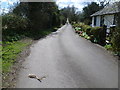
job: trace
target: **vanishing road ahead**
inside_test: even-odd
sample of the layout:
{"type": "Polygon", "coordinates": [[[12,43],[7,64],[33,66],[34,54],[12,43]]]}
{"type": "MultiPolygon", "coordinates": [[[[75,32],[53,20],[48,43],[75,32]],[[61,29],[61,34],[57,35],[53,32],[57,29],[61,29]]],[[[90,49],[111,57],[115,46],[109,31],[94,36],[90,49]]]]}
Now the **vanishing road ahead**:
{"type": "Polygon", "coordinates": [[[99,46],[92,43],[78,36],[70,24],[66,25],[65,25],[59,29],[58,30],[58,31],[53,33],[45,38],[42,39],[30,47],[31,52],[30,54],[23,63],[22,66],[24,67],[20,72],[18,78],[16,87],[19,88],[117,88],[118,86],[118,64],[116,59],[105,50],[99,46]],[[35,79],[29,78],[28,79],[28,74],[34,74],[38,76],[39,77],[45,76],[47,77],[42,80],[42,83],[35,79]]]}

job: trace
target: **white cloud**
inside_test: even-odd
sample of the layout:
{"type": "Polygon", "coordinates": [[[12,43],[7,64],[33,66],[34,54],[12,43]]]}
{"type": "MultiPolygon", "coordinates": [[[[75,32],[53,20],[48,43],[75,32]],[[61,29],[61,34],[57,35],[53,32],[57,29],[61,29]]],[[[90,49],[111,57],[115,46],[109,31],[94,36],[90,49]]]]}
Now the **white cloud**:
{"type": "Polygon", "coordinates": [[[20,1],[18,0],[1,0],[1,3],[5,2],[6,3],[11,4],[9,5],[14,5],[12,4],[20,1]]]}
{"type": "Polygon", "coordinates": [[[8,13],[9,11],[9,9],[5,8],[6,9],[1,8],[3,9],[0,9],[0,15],[4,13],[8,13]]]}
{"type": "Polygon", "coordinates": [[[1,3],[1,5],[0,9],[1,7],[0,12],[1,15],[4,10],[4,13],[8,13],[9,11],[9,7],[15,5],[13,4],[19,2],[19,0],[1,0],[0,5],[1,3]]]}
{"type": "MultiPolygon", "coordinates": [[[[99,1],[104,1],[102,0],[56,0],[56,4],[60,7],[59,8],[67,7],[68,5],[71,6],[73,5],[81,11],[84,6],[88,4],[86,3],[95,2],[99,3],[99,1]]],[[[113,2],[120,1],[120,0],[111,0],[111,2],[113,2]]]]}
{"type": "Polygon", "coordinates": [[[84,6],[85,3],[83,2],[90,2],[94,0],[87,1],[85,0],[56,0],[56,4],[60,7],[59,8],[67,7],[68,5],[71,6],[73,5],[81,11],[82,9],[85,5],[84,6]]]}
{"type": "Polygon", "coordinates": [[[8,4],[13,5],[14,2],[12,1],[8,1],[8,4]]]}
{"type": "Polygon", "coordinates": [[[1,2],[7,2],[9,0],[1,0],[1,2]]]}

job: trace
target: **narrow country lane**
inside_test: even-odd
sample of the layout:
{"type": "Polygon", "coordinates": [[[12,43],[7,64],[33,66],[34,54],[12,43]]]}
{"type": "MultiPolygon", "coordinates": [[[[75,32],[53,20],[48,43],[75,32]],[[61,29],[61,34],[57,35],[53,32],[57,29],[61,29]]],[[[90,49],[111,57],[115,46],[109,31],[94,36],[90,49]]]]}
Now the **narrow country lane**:
{"type": "Polygon", "coordinates": [[[43,39],[39,40],[36,44],[32,45],[30,54],[23,63],[23,67],[19,73],[18,79],[17,81],[16,88],[117,88],[118,86],[118,64],[116,59],[105,50],[102,48],[80,37],[76,34],[75,34],[74,30],[70,24],[67,25],[67,24],[62,27],[56,32],[55,32],[43,39]],[[42,80],[42,82],[37,81],[39,80],[28,78],[29,73],[30,74],[34,74],[38,76],[38,77],[45,76],[47,77],[42,80]]]}

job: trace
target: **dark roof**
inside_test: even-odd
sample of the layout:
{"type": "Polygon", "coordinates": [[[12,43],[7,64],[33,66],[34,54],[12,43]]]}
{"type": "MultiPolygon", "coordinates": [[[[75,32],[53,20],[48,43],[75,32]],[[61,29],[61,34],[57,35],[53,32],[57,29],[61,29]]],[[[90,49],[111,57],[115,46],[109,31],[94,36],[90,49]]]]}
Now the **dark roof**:
{"type": "Polygon", "coordinates": [[[115,4],[111,4],[105,7],[101,10],[96,12],[90,16],[96,16],[101,15],[112,14],[120,12],[120,10],[117,4],[119,3],[113,3],[115,4]]]}

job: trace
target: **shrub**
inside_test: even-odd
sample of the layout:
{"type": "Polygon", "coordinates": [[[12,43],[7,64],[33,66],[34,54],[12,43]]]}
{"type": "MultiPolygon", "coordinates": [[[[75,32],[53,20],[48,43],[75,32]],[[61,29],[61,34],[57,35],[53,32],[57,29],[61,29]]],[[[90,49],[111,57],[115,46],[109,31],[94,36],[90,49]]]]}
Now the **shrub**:
{"type": "Polygon", "coordinates": [[[94,41],[92,42],[98,43],[99,41],[99,33],[100,27],[92,27],[90,33],[92,36],[93,34],[94,41]]]}
{"type": "Polygon", "coordinates": [[[85,30],[86,34],[91,35],[91,31],[92,27],[87,25],[84,26],[84,32],[85,30]]]}
{"type": "MultiPolygon", "coordinates": [[[[106,27],[105,26],[103,27],[92,27],[88,25],[86,25],[83,23],[79,23],[74,25],[76,31],[77,31],[81,30],[79,31],[86,32],[81,35],[81,36],[86,38],[87,39],[91,40],[91,42],[97,43],[103,46],[106,44],[106,27]],[[81,29],[79,29],[79,28],[80,28],[81,29]]],[[[78,34],[79,34],[79,33],[78,32],[78,34]]]]}
{"type": "Polygon", "coordinates": [[[112,48],[111,44],[103,46],[108,50],[112,50],[112,48]]]}
{"type": "Polygon", "coordinates": [[[85,24],[83,23],[74,23],[73,25],[74,29],[76,27],[83,28],[81,27],[85,24]]]}
{"type": "Polygon", "coordinates": [[[112,41],[111,39],[113,49],[115,52],[119,52],[120,54],[120,28],[115,28],[115,32],[113,32],[112,39],[112,41]]]}
{"type": "Polygon", "coordinates": [[[17,15],[13,14],[7,14],[3,16],[2,19],[3,23],[2,21],[2,26],[3,30],[9,29],[10,30],[23,30],[27,28],[28,23],[27,19],[17,15]]]}
{"type": "Polygon", "coordinates": [[[15,41],[19,40],[24,37],[24,34],[27,28],[28,24],[28,20],[27,19],[17,15],[13,14],[7,14],[3,16],[2,20],[3,22],[2,21],[2,26],[3,32],[2,30],[3,34],[3,39],[2,37],[3,41],[15,41]]]}
{"type": "Polygon", "coordinates": [[[79,27],[75,27],[76,32],[77,31],[80,31],[82,29],[79,27]]]}
{"type": "Polygon", "coordinates": [[[91,32],[90,32],[94,37],[96,41],[95,42],[103,46],[106,44],[106,27],[93,27],[92,29],[91,27],[91,32]]]}
{"type": "MultiPolygon", "coordinates": [[[[112,45],[113,49],[119,57],[120,60],[120,12],[119,12],[116,17],[117,23],[115,30],[114,28],[112,33],[111,37],[112,35],[112,39],[111,42],[112,40],[112,45]]],[[[118,5],[120,9],[120,2],[118,2],[118,5]]]]}

